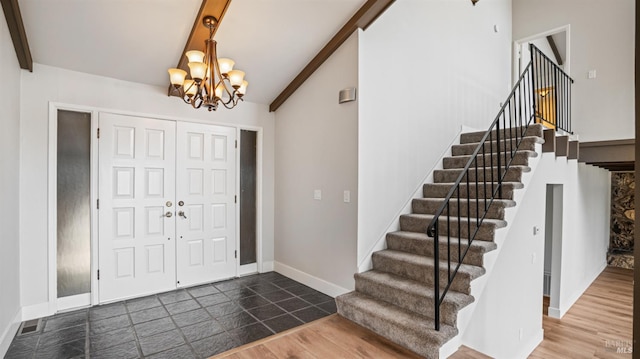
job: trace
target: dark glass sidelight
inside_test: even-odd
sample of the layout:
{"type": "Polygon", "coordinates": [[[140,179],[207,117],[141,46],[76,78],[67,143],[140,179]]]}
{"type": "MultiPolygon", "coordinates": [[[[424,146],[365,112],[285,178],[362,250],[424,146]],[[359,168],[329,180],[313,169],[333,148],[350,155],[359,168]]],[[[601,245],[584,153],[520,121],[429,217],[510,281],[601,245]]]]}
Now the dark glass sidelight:
{"type": "Polygon", "coordinates": [[[91,115],[87,113],[58,110],[57,129],[57,292],[58,298],[87,293],[91,291],[90,280],[91,215],[90,190],[90,151],[91,115]]]}

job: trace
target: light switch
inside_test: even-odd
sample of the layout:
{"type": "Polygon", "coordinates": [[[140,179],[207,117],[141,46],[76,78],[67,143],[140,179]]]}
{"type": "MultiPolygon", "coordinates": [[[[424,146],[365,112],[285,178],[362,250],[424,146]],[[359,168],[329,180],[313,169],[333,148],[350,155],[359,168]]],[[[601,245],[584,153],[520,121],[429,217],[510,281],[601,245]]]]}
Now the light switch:
{"type": "Polygon", "coordinates": [[[343,199],[344,203],[350,203],[350,191],[346,190],[345,190],[343,194],[343,199]]]}
{"type": "Polygon", "coordinates": [[[315,191],[314,189],[314,200],[321,200],[322,198],[322,191],[320,189],[316,189],[315,191]]]}
{"type": "Polygon", "coordinates": [[[595,79],[597,75],[597,74],[596,70],[589,70],[588,73],[588,79],[595,79]]]}

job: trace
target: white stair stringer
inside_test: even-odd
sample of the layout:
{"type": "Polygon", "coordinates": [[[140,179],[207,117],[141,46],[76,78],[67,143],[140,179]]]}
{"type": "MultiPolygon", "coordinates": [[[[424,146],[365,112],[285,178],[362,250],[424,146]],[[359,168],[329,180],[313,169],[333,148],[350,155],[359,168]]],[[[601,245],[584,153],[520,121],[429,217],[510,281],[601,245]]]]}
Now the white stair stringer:
{"type": "Polygon", "coordinates": [[[471,295],[475,298],[474,302],[459,310],[457,321],[458,334],[443,345],[440,349],[440,358],[446,358],[452,355],[464,344],[462,338],[464,338],[475,310],[482,297],[482,294],[493,272],[494,267],[509,233],[511,225],[517,216],[522,203],[540,161],[542,157],[542,144],[536,144],[535,149],[537,156],[529,158],[529,166],[531,171],[523,175],[521,181],[524,185],[524,188],[516,190],[513,198],[516,203],[516,207],[507,208],[505,212],[505,216],[504,220],[508,223],[506,228],[495,231],[494,241],[497,245],[497,249],[484,254],[484,262],[485,274],[471,281],[471,295]]]}

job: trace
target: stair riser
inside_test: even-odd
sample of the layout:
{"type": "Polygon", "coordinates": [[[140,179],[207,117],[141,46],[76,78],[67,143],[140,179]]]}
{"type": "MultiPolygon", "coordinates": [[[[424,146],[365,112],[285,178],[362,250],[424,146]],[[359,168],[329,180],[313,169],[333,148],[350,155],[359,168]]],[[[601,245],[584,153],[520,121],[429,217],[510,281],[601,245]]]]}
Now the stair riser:
{"type": "MultiPolygon", "coordinates": [[[[449,169],[464,168],[469,160],[470,156],[457,156],[453,157],[445,157],[443,160],[443,169],[449,169]]],[[[528,166],[530,156],[531,152],[518,151],[513,159],[512,165],[528,166]]],[[[486,166],[496,167],[498,155],[496,154],[491,155],[487,154],[486,156],[478,156],[478,167],[484,166],[486,161],[486,166]]],[[[475,168],[475,163],[471,165],[475,168]]],[[[504,157],[500,160],[502,161],[504,157]]]]}
{"type": "MultiPolygon", "coordinates": [[[[417,313],[431,319],[435,319],[434,306],[434,302],[432,296],[421,295],[400,291],[395,288],[373,281],[367,279],[360,276],[356,275],[355,280],[356,291],[366,294],[377,299],[382,300],[395,305],[401,308],[417,313]]],[[[457,322],[457,309],[448,302],[443,302],[440,308],[440,317],[443,323],[450,325],[455,326],[457,322]]]]}
{"type": "MultiPolygon", "coordinates": [[[[342,301],[339,296],[336,301],[337,302],[338,314],[390,340],[411,350],[428,359],[438,359],[440,345],[428,342],[428,336],[421,336],[416,333],[416,330],[412,330],[395,324],[380,320],[373,315],[364,312],[347,301],[342,301]]],[[[426,333],[426,329],[434,329],[432,328],[424,328],[426,333]]]]}
{"type": "MultiPolygon", "coordinates": [[[[423,196],[426,198],[445,198],[453,184],[448,186],[429,184],[425,184],[423,187],[423,196]]],[[[469,193],[469,198],[473,199],[482,198],[489,198],[492,192],[490,192],[496,188],[491,188],[487,185],[487,191],[485,194],[485,186],[478,186],[477,188],[474,184],[470,186],[469,193]]],[[[503,183],[502,194],[498,193],[495,198],[512,200],[514,197],[514,187],[503,183]]],[[[466,199],[467,195],[467,188],[466,184],[460,184],[460,197],[466,199]]],[[[455,194],[453,198],[458,198],[455,194]]]]}
{"type": "MultiPolygon", "coordinates": [[[[445,207],[443,214],[447,214],[449,213],[455,217],[459,213],[465,217],[469,215],[475,218],[479,212],[481,216],[485,214],[485,201],[481,200],[477,203],[474,201],[469,202],[461,200],[459,207],[457,200],[452,200],[449,205],[449,211],[445,207]]],[[[444,201],[429,200],[423,199],[414,199],[412,202],[412,213],[421,214],[435,214],[444,201]]],[[[489,207],[485,218],[496,219],[504,219],[505,211],[505,207],[499,202],[495,202],[489,207]]],[[[490,202],[487,199],[487,204],[490,202]]]]}
{"type": "MultiPolygon", "coordinates": [[[[422,264],[417,264],[397,261],[388,257],[378,256],[375,252],[372,256],[373,268],[379,271],[389,273],[426,284],[432,286],[434,282],[434,271],[432,265],[422,264]]],[[[471,278],[463,273],[459,272],[454,279],[450,290],[456,291],[465,294],[470,294],[470,286],[471,278]]],[[[448,282],[447,278],[448,274],[446,269],[441,269],[439,275],[441,288],[444,289],[448,282]]],[[[452,270],[454,269],[452,262],[452,270]]]]}
{"type": "MultiPolygon", "coordinates": [[[[423,255],[429,257],[433,257],[433,239],[425,240],[410,239],[394,236],[388,233],[386,241],[388,249],[396,250],[416,254],[423,255]]],[[[482,267],[484,264],[484,257],[483,252],[477,251],[472,247],[467,253],[462,263],[482,267]]],[[[448,256],[446,238],[442,236],[439,245],[439,258],[442,260],[446,260],[448,256]]],[[[458,243],[457,239],[452,239],[451,246],[451,260],[458,263],[458,243]]],[[[461,251],[463,251],[467,248],[465,240],[462,240],[461,251]]]]}
{"type": "MultiPolygon", "coordinates": [[[[460,230],[458,230],[458,223],[457,218],[451,218],[448,227],[446,216],[444,217],[440,217],[439,224],[439,236],[445,236],[449,235],[453,237],[465,238],[469,238],[469,227],[468,222],[464,220],[460,222],[460,230]]],[[[421,233],[426,233],[427,228],[431,219],[419,218],[404,215],[400,217],[400,227],[402,231],[421,233]]],[[[474,239],[476,240],[493,241],[496,228],[495,223],[487,222],[483,222],[474,239]]],[[[475,222],[471,222],[471,233],[476,232],[476,226],[475,222]]]]}
{"type": "MultiPolygon", "coordinates": [[[[477,143],[481,141],[484,136],[486,132],[477,132],[473,133],[467,133],[461,134],[460,141],[461,144],[473,143],[477,143]]],[[[504,130],[505,129],[500,130],[500,135],[502,139],[509,138],[522,137],[522,133],[523,129],[521,126],[517,128],[508,129],[504,130]]],[[[539,126],[530,126],[525,133],[525,137],[532,136],[543,137],[543,127],[539,126]]],[[[498,131],[494,130],[491,135],[494,140],[497,138],[498,131]]]]}
{"type": "MultiPolygon", "coordinates": [[[[453,156],[466,155],[470,155],[474,153],[478,145],[473,143],[469,144],[453,145],[451,149],[453,156]]],[[[540,140],[533,137],[529,137],[523,139],[517,150],[524,150],[535,151],[535,144],[540,140]]],[[[496,140],[490,143],[489,142],[485,143],[484,150],[479,151],[489,154],[497,152],[498,149],[496,140]]],[[[505,151],[505,145],[507,151],[511,151],[513,145],[515,150],[515,139],[512,144],[512,142],[507,140],[508,141],[500,141],[500,152],[505,151]]],[[[504,153],[503,158],[504,160],[504,153]]]]}
{"type": "MultiPolygon", "coordinates": [[[[468,176],[470,184],[475,183],[477,177],[480,185],[486,180],[490,182],[497,182],[499,175],[497,169],[493,170],[488,168],[484,172],[481,166],[476,173],[475,168],[470,169],[468,173],[462,177],[465,183],[468,176]]],[[[436,170],[434,173],[434,183],[449,183],[456,182],[462,170],[436,170]]],[[[523,170],[519,167],[513,167],[508,169],[505,175],[504,181],[511,182],[521,182],[523,170]]]]}

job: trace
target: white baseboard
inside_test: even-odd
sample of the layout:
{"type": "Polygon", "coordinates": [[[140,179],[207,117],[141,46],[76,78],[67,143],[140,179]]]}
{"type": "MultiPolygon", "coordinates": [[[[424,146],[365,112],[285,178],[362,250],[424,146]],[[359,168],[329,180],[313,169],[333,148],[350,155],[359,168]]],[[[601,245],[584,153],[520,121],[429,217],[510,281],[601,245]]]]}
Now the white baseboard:
{"type": "Polygon", "coordinates": [[[0,358],[4,358],[15,335],[20,325],[22,320],[22,310],[18,310],[13,320],[0,336],[0,358]]]}
{"type": "Polygon", "coordinates": [[[274,271],[274,261],[264,261],[262,264],[262,271],[261,273],[271,272],[274,271]]]}
{"type": "Polygon", "coordinates": [[[559,308],[552,307],[548,307],[548,316],[553,318],[560,319],[562,318],[562,315],[565,314],[561,312],[559,308]]]}
{"type": "Polygon", "coordinates": [[[57,300],[57,312],[67,311],[90,306],[91,304],[91,293],[85,293],[83,294],[77,295],[59,298],[57,300]]]}
{"type": "Polygon", "coordinates": [[[25,307],[22,308],[22,321],[24,321],[41,318],[52,315],[56,312],[52,310],[50,304],[47,302],[42,303],[25,307]]]}
{"type": "Polygon", "coordinates": [[[344,288],[299,270],[276,261],[274,266],[275,271],[299,282],[325,294],[335,298],[336,296],[350,292],[351,290],[344,288]]]}

